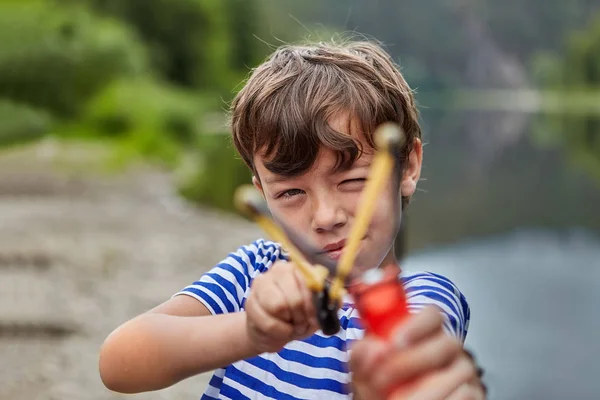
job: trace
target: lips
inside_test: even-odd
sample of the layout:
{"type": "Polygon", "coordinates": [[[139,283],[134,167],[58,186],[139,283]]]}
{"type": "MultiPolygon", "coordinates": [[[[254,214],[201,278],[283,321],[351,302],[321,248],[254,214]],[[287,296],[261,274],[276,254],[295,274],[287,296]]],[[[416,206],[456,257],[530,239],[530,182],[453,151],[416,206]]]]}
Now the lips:
{"type": "Polygon", "coordinates": [[[332,243],[329,244],[323,247],[323,252],[325,253],[329,252],[343,249],[343,248],[345,245],[345,239],[342,239],[342,240],[332,243]]]}
{"type": "Polygon", "coordinates": [[[323,247],[323,250],[321,254],[323,254],[332,259],[337,261],[340,257],[345,245],[345,239],[339,241],[331,243],[323,247]]]}

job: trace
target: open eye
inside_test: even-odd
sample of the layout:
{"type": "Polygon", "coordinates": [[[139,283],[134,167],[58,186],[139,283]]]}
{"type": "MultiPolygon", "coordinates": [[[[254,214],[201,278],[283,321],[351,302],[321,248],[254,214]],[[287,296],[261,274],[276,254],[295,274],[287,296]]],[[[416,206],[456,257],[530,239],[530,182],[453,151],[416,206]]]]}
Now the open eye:
{"type": "Polygon", "coordinates": [[[296,196],[300,195],[304,193],[304,191],[300,189],[289,189],[277,194],[276,198],[279,199],[290,199],[296,196]]]}

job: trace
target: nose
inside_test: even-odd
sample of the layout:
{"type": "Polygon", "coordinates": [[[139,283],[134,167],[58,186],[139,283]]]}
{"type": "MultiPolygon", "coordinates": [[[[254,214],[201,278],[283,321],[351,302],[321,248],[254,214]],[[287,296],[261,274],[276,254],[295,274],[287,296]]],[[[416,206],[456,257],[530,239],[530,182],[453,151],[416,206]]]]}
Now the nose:
{"type": "Polygon", "coordinates": [[[335,195],[324,194],[313,197],[313,208],[311,225],[313,230],[318,233],[321,233],[334,230],[345,225],[348,217],[346,212],[337,199],[335,195]]]}

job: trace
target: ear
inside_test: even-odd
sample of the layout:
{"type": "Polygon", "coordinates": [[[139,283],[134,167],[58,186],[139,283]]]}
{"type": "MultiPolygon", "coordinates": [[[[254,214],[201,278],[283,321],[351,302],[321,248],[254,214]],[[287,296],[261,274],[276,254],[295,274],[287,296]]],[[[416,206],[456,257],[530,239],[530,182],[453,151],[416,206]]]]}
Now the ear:
{"type": "Polygon", "coordinates": [[[413,148],[408,158],[408,162],[405,168],[400,188],[401,192],[401,196],[406,197],[412,196],[416,190],[417,184],[420,178],[422,163],[422,143],[419,138],[415,138],[413,148]]]}
{"type": "Polygon", "coordinates": [[[252,183],[256,189],[260,191],[264,198],[264,191],[261,184],[260,180],[254,175],[252,177],[252,183]]]}

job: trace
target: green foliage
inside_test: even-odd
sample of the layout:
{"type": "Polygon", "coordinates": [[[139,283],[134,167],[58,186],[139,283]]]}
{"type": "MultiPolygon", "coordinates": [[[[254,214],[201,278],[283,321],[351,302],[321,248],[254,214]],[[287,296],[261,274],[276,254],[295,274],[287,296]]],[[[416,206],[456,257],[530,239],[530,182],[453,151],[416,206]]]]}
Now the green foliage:
{"type": "MultiPolygon", "coordinates": [[[[595,105],[600,104],[600,44],[600,13],[587,28],[574,33],[567,38],[566,54],[562,59],[556,58],[554,78],[550,83],[550,87],[559,89],[563,105],[562,110],[577,108],[571,106],[585,94],[592,93],[588,96],[595,105]]],[[[600,181],[600,114],[591,112],[583,112],[583,106],[581,112],[561,112],[547,115],[544,121],[540,124],[537,134],[538,142],[548,146],[560,146],[566,149],[573,163],[580,166],[594,176],[600,181]]]]}
{"type": "Polygon", "coordinates": [[[134,79],[118,80],[109,85],[87,104],[82,114],[79,124],[79,130],[71,131],[70,135],[116,139],[119,144],[119,164],[129,159],[145,158],[175,166],[179,157],[190,145],[194,145],[203,128],[202,119],[206,109],[214,105],[200,96],[147,78],[134,79]]]}
{"type": "Polygon", "coordinates": [[[386,44],[388,50],[405,69],[407,80],[421,91],[453,90],[465,83],[472,72],[467,55],[471,53],[474,40],[480,28],[489,34],[495,46],[526,66],[531,65],[531,56],[538,51],[553,52],[562,50],[561,41],[565,34],[587,23],[590,13],[600,8],[598,0],[435,0],[379,0],[375,2],[367,0],[306,0],[301,2],[293,0],[261,0],[271,22],[269,37],[264,40],[277,44],[276,37],[286,41],[295,41],[301,36],[309,36],[315,25],[324,25],[332,27],[339,31],[356,31],[377,38],[386,44]]]}
{"type": "Polygon", "coordinates": [[[207,135],[208,131],[223,130],[223,100],[230,100],[232,89],[265,54],[267,49],[259,50],[263,44],[257,39],[260,11],[254,0],[0,0],[0,146],[50,136],[78,140],[83,138],[107,144],[113,156],[109,161],[113,170],[137,161],[151,161],[172,170],[187,171],[181,183],[182,189],[191,199],[230,209],[236,182],[248,183],[248,171],[236,158],[224,135],[207,135]],[[188,160],[202,160],[192,164],[188,160]]]}
{"type": "Polygon", "coordinates": [[[257,12],[253,1],[229,0],[225,1],[205,0],[86,0],[98,10],[131,24],[144,38],[150,48],[152,64],[159,74],[174,83],[188,87],[218,90],[222,92],[230,91],[235,81],[240,77],[240,73],[256,61],[255,50],[251,39],[256,27],[257,12]]]}
{"type": "Polygon", "coordinates": [[[235,152],[229,135],[224,134],[203,135],[198,143],[198,151],[184,163],[179,171],[179,190],[185,197],[194,201],[228,211],[235,211],[233,200],[235,191],[241,184],[247,184],[251,182],[251,174],[248,168],[235,152]]]}
{"type": "Polygon", "coordinates": [[[551,89],[556,89],[562,85],[561,80],[560,59],[556,54],[549,52],[538,52],[532,59],[529,68],[533,82],[539,87],[551,89]]]}
{"type": "Polygon", "coordinates": [[[225,13],[229,17],[227,22],[231,41],[231,56],[230,60],[232,68],[237,72],[245,74],[248,69],[253,67],[259,63],[269,50],[256,38],[262,34],[262,29],[261,27],[263,20],[260,16],[262,11],[256,0],[224,0],[225,13]]]}
{"type": "Polygon", "coordinates": [[[509,51],[525,64],[531,62],[530,58],[534,52],[562,52],[564,48],[564,37],[573,31],[588,23],[590,15],[593,15],[593,11],[598,9],[599,4],[597,0],[501,0],[476,0],[471,3],[479,3],[479,9],[494,38],[500,47],[509,51]]]}
{"type": "Polygon", "coordinates": [[[114,77],[138,72],[144,68],[144,48],[128,28],[117,22],[100,18],[81,7],[61,7],[49,1],[5,1],[0,4],[0,37],[2,41],[0,48],[0,96],[18,102],[41,108],[62,117],[74,117],[84,103],[114,77]]]}
{"type": "Polygon", "coordinates": [[[587,29],[575,32],[568,38],[566,54],[562,68],[564,85],[572,90],[588,90],[591,88],[600,89],[600,13],[587,28],[587,29]]]}
{"type": "Polygon", "coordinates": [[[54,118],[47,112],[43,110],[35,109],[27,105],[21,104],[5,99],[0,99],[0,147],[32,140],[37,139],[41,137],[50,130],[54,122],[54,118]]]}

